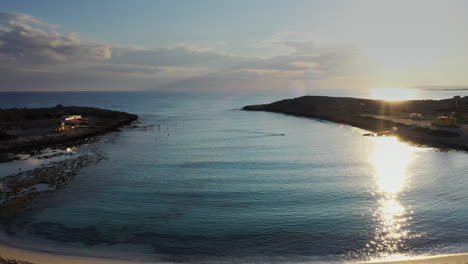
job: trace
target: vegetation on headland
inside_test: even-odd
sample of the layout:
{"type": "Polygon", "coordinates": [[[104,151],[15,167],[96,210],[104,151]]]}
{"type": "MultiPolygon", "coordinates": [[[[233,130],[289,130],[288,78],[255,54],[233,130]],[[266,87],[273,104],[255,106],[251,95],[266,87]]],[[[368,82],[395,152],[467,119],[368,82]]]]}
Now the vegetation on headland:
{"type": "Polygon", "coordinates": [[[468,119],[468,97],[457,97],[440,100],[422,100],[392,101],[339,97],[315,96],[304,96],[298,98],[282,100],[269,104],[245,106],[243,110],[274,112],[320,119],[353,126],[374,132],[391,131],[401,139],[420,145],[463,150],[468,150],[468,137],[465,133],[465,124],[468,119]],[[455,116],[462,125],[458,127],[438,127],[430,125],[437,116],[446,115],[455,116]],[[412,112],[422,116],[417,121],[410,118],[412,112]]]}

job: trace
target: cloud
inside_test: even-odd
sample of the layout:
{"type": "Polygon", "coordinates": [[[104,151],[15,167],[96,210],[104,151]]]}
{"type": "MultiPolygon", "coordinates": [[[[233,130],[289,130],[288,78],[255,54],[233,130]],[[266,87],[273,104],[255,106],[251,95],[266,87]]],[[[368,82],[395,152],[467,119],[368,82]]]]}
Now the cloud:
{"type": "Polygon", "coordinates": [[[250,58],[204,50],[202,50],[185,45],[181,46],[177,45],[178,46],[152,49],[145,49],[137,50],[121,49],[117,48],[111,61],[118,64],[138,64],[158,66],[175,66],[206,67],[219,69],[232,67],[241,64],[250,62],[254,59],[250,58]]]}
{"type": "Polygon", "coordinates": [[[49,28],[54,26],[38,20],[29,15],[14,13],[0,13],[0,17],[3,21],[7,21],[6,25],[0,28],[0,58],[16,65],[33,65],[57,62],[66,62],[89,59],[104,60],[111,58],[111,50],[109,46],[102,43],[82,42],[77,34],[71,34],[65,35],[54,30],[48,29],[46,30],[33,27],[35,25],[49,28]]]}
{"type": "Polygon", "coordinates": [[[103,72],[121,74],[146,75],[153,75],[161,72],[165,70],[163,67],[151,66],[144,65],[122,64],[98,64],[94,66],[86,65],[84,69],[97,72],[103,72]]]}
{"type": "Polygon", "coordinates": [[[307,39],[289,37],[286,41],[282,35],[275,36],[274,40],[264,41],[270,45],[276,45],[287,48],[288,52],[282,55],[265,58],[241,56],[218,51],[225,43],[221,41],[211,42],[206,47],[187,43],[181,43],[167,47],[147,48],[116,45],[99,42],[83,41],[76,33],[65,34],[57,31],[58,26],[49,24],[26,14],[0,12],[0,71],[4,74],[0,76],[1,90],[84,90],[195,89],[260,89],[285,88],[296,85],[309,85],[312,81],[341,80],[351,80],[350,75],[361,75],[365,64],[357,49],[347,46],[321,46],[307,39]]]}
{"type": "Polygon", "coordinates": [[[308,41],[289,41],[276,43],[290,47],[292,52],[288,54],[265,59],[253,58],[247,62],[236,66],[207,74],[203,76],[198,76],[168,84],[169,88],[178,89],[203,89],[220,89],[224,88],[233,89],[286,89],[292,86],[305,86],[325,88],[328,81],[330,88],[337,89],[341,88],[362,87],[373,81],[369,74],[372,70],[369,64],[356,48],[349,46],[320,46],[308,41]]]}
{"type": "Polygon", "coordinates": [[[10,25],[18,23],[34,25],[47,28],[59,28],[59,26],[57,25],[50,24],[39,20],[30,15],[26,14],[19,13],[13,12],[0,12],[0,21],[5,21],[10,25]]]}
{"type": "Polygon", "coordinates": [[[189,90],[246,90],[269,89],[274,89],[287,88],[290,81],[275,74],[268,74],[266,75],[255,71],[247,70],[232,70],[228,71],[222,71],[189,78],[168,83],[169,84],[161,86],[162,89],[189,90]]]}

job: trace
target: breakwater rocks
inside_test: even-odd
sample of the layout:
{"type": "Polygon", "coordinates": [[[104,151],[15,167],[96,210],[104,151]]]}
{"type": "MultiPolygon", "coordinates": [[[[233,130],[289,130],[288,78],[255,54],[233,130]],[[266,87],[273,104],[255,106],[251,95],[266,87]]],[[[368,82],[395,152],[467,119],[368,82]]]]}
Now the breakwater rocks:
{"type": "Polygon", "coordinates": [[[44,166],[32,170],[19,173],[0,178],[0,219],[14,216],[22,212],[31,206],[36,200],[45,195],[51,193],[64,187],[76,176],[80,169],[90,164],[95,163],[102,159],[102,155],[98,153],[92,153],[90,154],[80,155],[60,161],[52,162],[44,166]]]}

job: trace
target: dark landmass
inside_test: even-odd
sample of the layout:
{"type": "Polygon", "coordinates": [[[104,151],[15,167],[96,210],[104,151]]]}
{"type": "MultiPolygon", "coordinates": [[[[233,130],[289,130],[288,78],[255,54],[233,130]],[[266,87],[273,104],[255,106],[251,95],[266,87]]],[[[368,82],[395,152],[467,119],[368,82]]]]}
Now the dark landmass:
{"type": "Polygon", "coordinates": [[[60,106],[52,108],[12,109],[0,109],[0,153],[4,153],[10,151],[17,151],[41,148],[62,143],[72,143],[78,140],[106,132],[114,130],[137,119],[137,115],[121,112],[88,107],[77,107],[73,106],[65,107],[60,106]],[[54,129],[60,126],[61,118],[66,115],[80,115],[88,119],[91,125],[62,132],[55,132],[54,129]]]}
{"type": "Polygon", "coordinates": [[[297,98],[283,100],[269,104],[245,106],[242,110],[257,111],[266,111],[320,119],[353,126],[374,132],[389,132],[384,134],[394,134],[404,140],[420,145],[461,150],[468,150],[468,137],[466,132],[468,117],[468,97],[457,97],[441,100],[422,100],[392,101],[339,97],[315,96],[304,96],[297,98]],[[448,115],[456,117],[460,125],[456,127],[441,127],[430,125],[437,116],[448,115]],[[410,118],[411,113],[421,114],[421,118],[415,119],[410,118]]]}
{"type": "MultiPolygon", "coordinates": [[[[137,119],[138,115],[89,107],[65,107],[59,106],[52,108],[20,109],[8,109],[0,110],[0,163],[11,160],[10,153],[28,153],[48,147],[70,147],[78,145],[82,140],[91,141],[92,136],[111,131],[116,131],[118,127],[128,124],[137,119]],[[85,121],[81,122],[81,117],[79,124],[66,125],[67,129],[56,130],[62,126],[63,116],[80,115],[85,121]]],[[[11,175],[0,177],[0,220],[15,216],[28,208],[41,197],[64,187],[76,176],[80,169],[103,158],[99,153],[89,153],[77,155],[71,153],[59,155],[65,155],[62,160],[49,163],[35,169],[27,171],[19,170],[11,175]]],[[[49,155],[44,158],[51,158],[57,156],[49,155]]]]}
{"type": "Polygon", "coordinates": [[[433,91],[461,91],[468,90],[468,86],[450,85],[425,85],[421,86],[414,86],[409,88],[416,89],[433,91]]]}

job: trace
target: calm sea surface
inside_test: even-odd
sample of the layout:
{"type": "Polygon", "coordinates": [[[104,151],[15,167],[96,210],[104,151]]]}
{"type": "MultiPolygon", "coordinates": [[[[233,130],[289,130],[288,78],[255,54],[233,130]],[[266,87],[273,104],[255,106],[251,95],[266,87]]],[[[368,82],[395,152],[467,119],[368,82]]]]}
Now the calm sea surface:
{"type": "MultiPolygon", "coordinates": [[[[7,223],[3,222],[0,243],[49,252],[148,261],[251,263],[256,262],[341,262],[357,259],[380,258],[391,256],[460,252],[468,251],[468,154],[460,152],[449,152],[411,146],[392,138],[371,138],[362,136],[363,130],[317,120],[263,112],[247,112],[238,110],[244,105],[263,103],[304,95],[299,92],[176,93],[140,92],[135,93],[119,92],[81,93],[0,93],[0,108],[53,106],[57,104],[92,106],[137,113],[140,117],[139,125],[155,125],[148,129],[129,128],[103,136],[98,143],[82,147],[78,152],[100,152],[106,157],[98,163],[82,170],[71,185],[39,203],[34,209],[7,223]]],[[[308,91],[312,94],[369,97],[368,91],[308,91]]],[[[443,98],[467,92],[425,92],[417,93],[418,98],[443,98]]],[[[0,164],[6,172],[11,164],[0,164]]]]}

